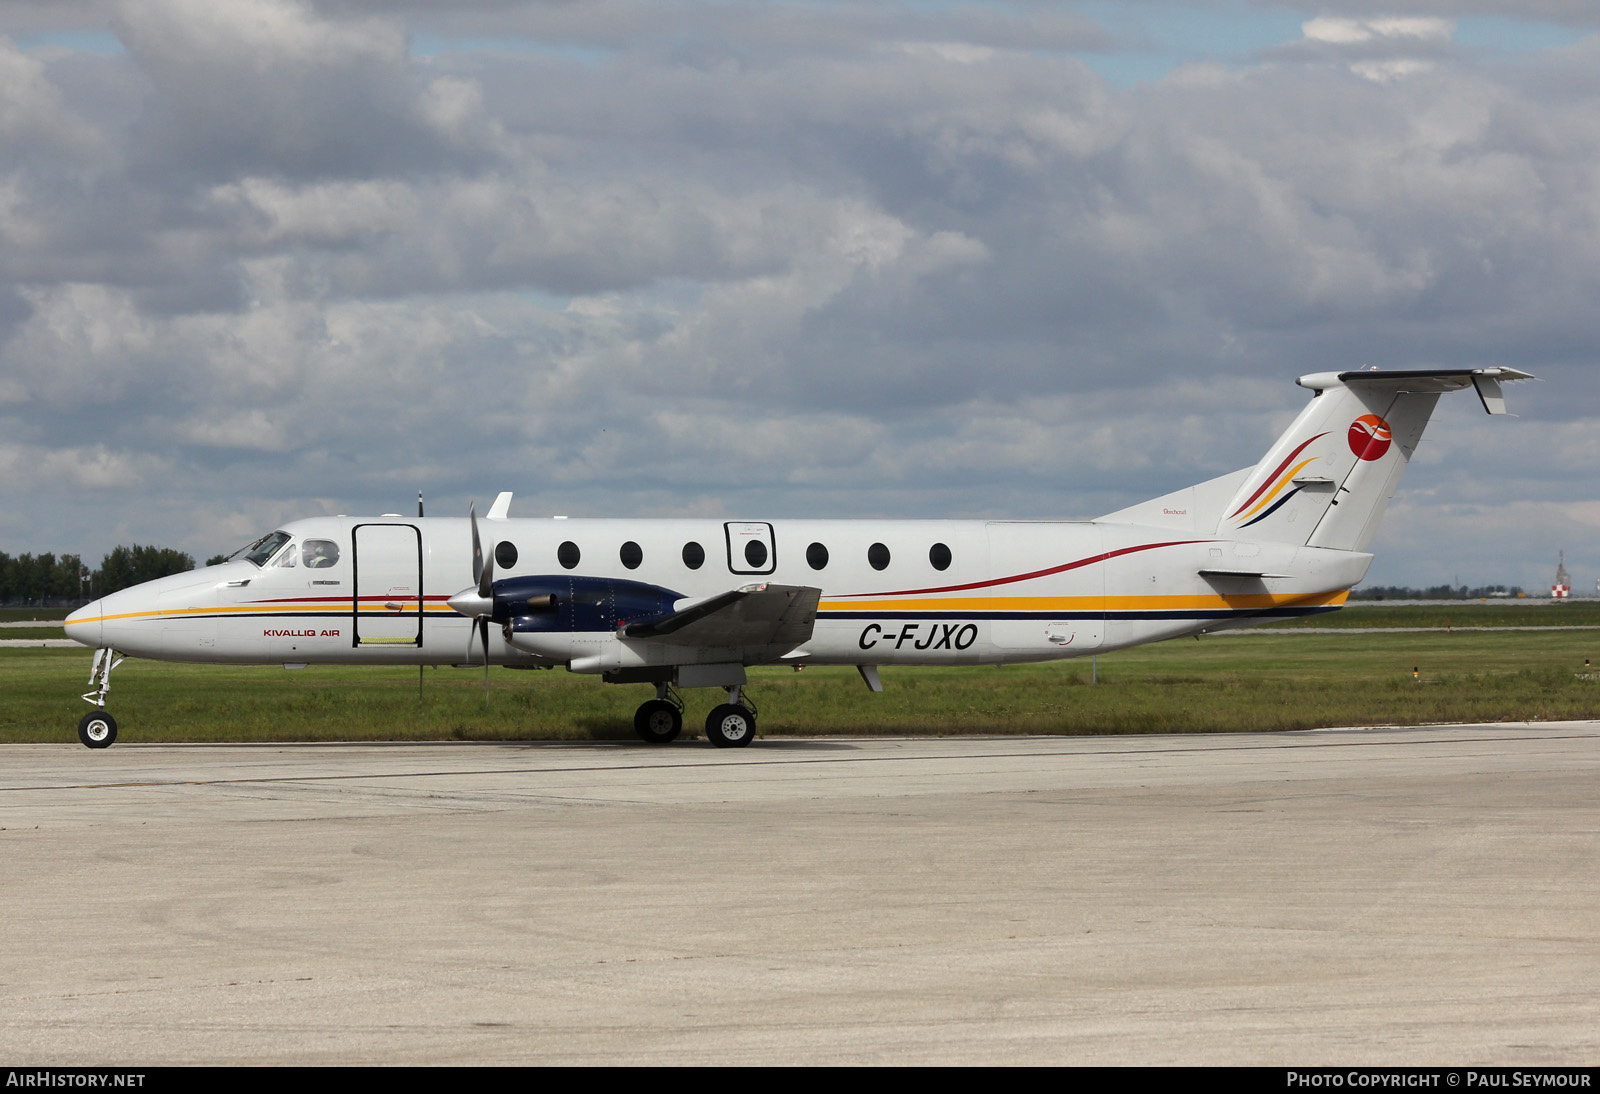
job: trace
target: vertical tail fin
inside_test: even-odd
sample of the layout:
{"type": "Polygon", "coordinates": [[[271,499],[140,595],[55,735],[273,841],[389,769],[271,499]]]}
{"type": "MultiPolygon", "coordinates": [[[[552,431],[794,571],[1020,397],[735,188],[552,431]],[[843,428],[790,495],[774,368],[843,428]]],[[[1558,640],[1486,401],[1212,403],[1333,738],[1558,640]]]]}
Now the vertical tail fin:
{"type": "Polygon", "coordinates": [[[1505,368],[1324,373],[1300,377],[1298,383],[1317,392],[1309,405],[1243,481],[1222,511],[1215,532],[1230,537],[1364,552],[1442,393],[1475,386],[1488,413],[1505,413],[1500,381],[1531,378],[1528,374],[1505,368]]]}

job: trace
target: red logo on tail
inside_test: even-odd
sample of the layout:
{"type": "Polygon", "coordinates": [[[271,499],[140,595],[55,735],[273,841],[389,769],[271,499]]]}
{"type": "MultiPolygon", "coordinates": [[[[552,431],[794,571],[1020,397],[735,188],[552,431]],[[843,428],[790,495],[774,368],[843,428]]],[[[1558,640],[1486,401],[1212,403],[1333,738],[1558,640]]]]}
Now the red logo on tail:
{"type": "Polygon", "coordinates": [[[1360,459],[1370,461],[1378,460],[1387,453],[1391,443],[1391,431],[1387,421],[1374,414],[1365,414],[1355,420],[1349,428],[1348,439],[1351,450],[1360,459]]]}

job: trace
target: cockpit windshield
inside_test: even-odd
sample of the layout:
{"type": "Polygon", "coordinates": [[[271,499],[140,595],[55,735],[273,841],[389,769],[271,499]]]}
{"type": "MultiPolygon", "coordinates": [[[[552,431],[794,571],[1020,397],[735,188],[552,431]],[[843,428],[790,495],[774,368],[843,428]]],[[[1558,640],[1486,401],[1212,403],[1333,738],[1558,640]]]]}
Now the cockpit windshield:
{"type": "Polygon", "coordinates": [[[261,568],[291,537],[289,533],[279,530],[264,536],[229,556],[228,561],[243,559],[261,568]]]}

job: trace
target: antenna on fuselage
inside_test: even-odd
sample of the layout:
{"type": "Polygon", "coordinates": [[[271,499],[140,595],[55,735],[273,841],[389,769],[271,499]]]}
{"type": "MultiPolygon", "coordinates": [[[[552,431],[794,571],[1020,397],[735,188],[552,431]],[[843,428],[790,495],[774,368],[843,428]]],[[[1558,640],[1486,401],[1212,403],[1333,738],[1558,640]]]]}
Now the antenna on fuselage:
{"type": "Polygon", "coordinates": [[[424,515],[423,492],[419,489],[417,499],[418,517],[422,518],[424,515]]]}

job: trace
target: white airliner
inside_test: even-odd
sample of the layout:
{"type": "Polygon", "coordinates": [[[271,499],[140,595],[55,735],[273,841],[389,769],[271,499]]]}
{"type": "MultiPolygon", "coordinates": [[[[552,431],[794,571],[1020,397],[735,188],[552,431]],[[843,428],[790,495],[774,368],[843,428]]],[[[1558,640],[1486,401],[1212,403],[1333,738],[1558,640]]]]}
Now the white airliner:
{"type": "Polygon", "coordinates": [[[113,743],[118,725],[104,709],[112,670],[127,656],[186,662],[317,664],[475,664],[566,669],[656,689],[635,715],[635,730],[648,743],[670,742],[681,732],[684,705],[674,688],[727,689],[706,720],[707,737],[717,746],[746,746],[756,733],[756,709],[744,689],[747,666],[776,663],[855,665],[872,691],[881,690],[878,666],[992,664],[1070,658],[1255,622],[1336,610],[1369,567],[1368,545],[1441,393],[1474,387],[1489,414],[1505,414],[1501,381],[1532,378],[1512,368],[1320,373],[1297,380],[1316,396],[1257,465],[1086,522],[913,520],[511,519],[503,492],[480,524],[477,518],[323,517],[290,522],[222,563],[113,593],[71,614],[66,635],[96,650],[79,738],[92,749],[113,743]]]}

